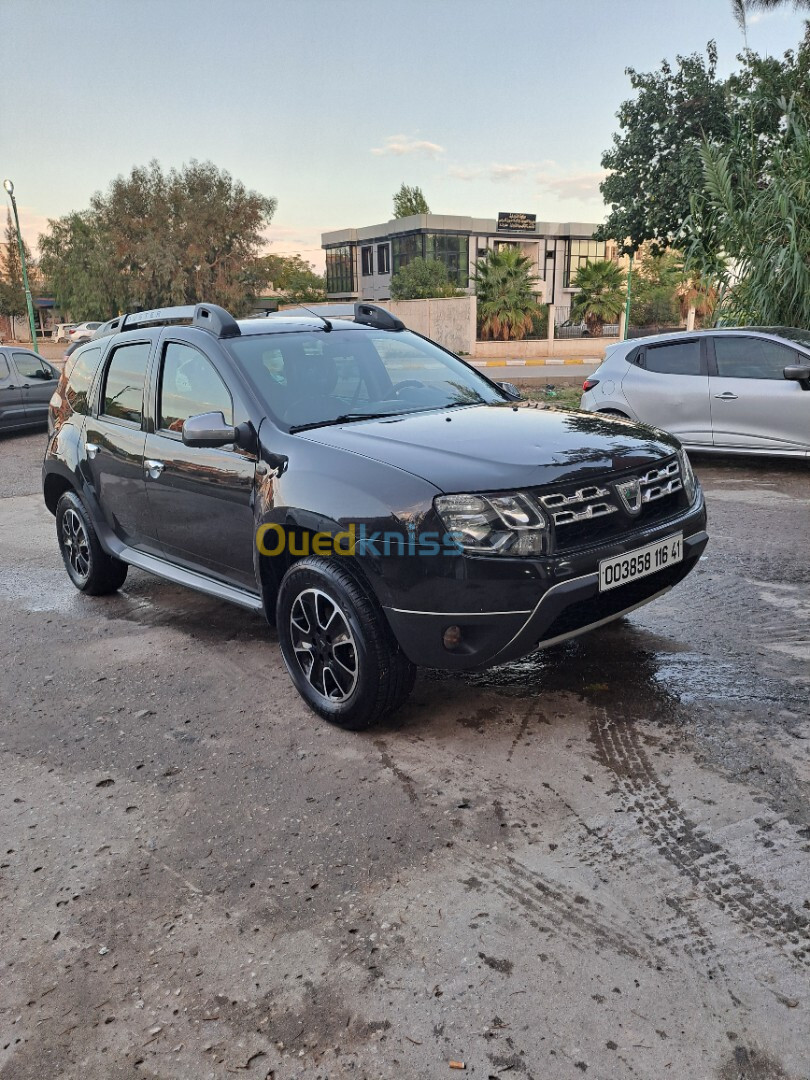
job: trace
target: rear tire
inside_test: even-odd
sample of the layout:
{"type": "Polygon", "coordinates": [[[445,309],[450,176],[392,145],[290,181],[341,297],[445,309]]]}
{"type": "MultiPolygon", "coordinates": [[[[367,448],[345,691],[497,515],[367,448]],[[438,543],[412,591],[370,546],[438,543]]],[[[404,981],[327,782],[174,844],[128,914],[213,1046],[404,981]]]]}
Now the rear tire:
{"type": "Polygon", "coordinates": [[[598,415],[615,417],[625,419],[630,419],[625,413],[615,409],[603,409],[598,411],[598,415]]]}
{"type": "Polygon", "coordinates": [[[293,682],[308,706],[325,720],[349,730],[365,730],[400,707],[410,694],[417,670],[400,649],[377,601],[350,571],[332,560],[311,556],[292,565],[281,582],[276,607],[276,623],[282,655],[293,682]]]}
{"type": "Polygon", "coordinates": [[[68,491],[61,496],[56,507],[56,523],[58,544],[68,575],[77,589],[90,595],[106,595],[119,589],[126,579],[128,568],[127,564],[107,554],[101,546],[91,519],[76,492],[68,491]]]}

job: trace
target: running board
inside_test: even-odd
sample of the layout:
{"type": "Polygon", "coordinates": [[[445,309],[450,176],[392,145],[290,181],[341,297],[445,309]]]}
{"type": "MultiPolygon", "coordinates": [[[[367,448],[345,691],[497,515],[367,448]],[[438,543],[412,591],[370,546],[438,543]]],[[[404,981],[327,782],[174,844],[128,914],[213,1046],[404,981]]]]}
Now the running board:
{"type": "Polygon", "coordinates": [[[259,596],[242,589],[217,581],[202,574],[179,567],[155,556],[149,555],[127,546],[121,546],[115,553],[116,557],[129,564],[173,583],[188,587],[218,599],[224,600],[256,612],[263,612],[263,601],[259,596]]]}

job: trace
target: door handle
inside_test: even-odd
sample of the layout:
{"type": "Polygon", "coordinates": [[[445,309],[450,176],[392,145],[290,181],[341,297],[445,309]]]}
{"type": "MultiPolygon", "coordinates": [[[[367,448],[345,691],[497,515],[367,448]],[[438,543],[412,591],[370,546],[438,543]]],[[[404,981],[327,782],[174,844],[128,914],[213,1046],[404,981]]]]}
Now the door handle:
{"type": "Polygon", "coordinates": [[[147,478],[157,480],[160,476],[165,466],[162,461],[151,459],[144,459],[144,468],[147,478]]]}
{"type": "Polygon", "coordinates": [[[98,445],[88,441],[85,445],[85,449],[88,457],[92,461],[101,448],[98,445]]]}
{"type": "Polygon", "coordinates": [[[725,392],[715,396],[715,400],[737,400],[738,397],[739,396],[731,392],[725,392]]]}

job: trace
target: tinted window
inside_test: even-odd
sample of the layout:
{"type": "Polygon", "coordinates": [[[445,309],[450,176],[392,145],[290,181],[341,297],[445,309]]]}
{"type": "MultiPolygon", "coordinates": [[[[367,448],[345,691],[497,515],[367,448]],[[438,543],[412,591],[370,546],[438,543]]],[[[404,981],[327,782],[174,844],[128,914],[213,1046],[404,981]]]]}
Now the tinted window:
{"type": "Polygon", "coordinates": [[[13,359],[20,376],[27,379],[48,379],[52,377],[52,371],[40,361],[38,357],[30,353],[14,352],[13,359]]]}
{"type": "Polygon", "coordinates": [[[0,380],[6,379],[10,374],[9,366],[3,354],[0,354],[0,380]]]}
{"type": "Polygon", "coordinates": [[[369,246],[361,248],[362,276],[368,276],[373,274],[373,248],[369,246]]]}
{"type": "Polygon", "coordinates": [[[233,424],[233,404],[227,388],[209,360],[193,347],[177,343],[170,343],[165,347],[161,384],[160,428],[180,432],[186,419],[192,416],[214,411],[222,412],[227,424],[233,424]]]}
{"type": "Polygon", "coordinates": [[[652,372],[682,375],[697,375],[701,374],[700,353],[700,341],[680,341],[646,348],[644,368],[652,372]]]}
{"type": "Polygon", "coordinates": [[[766,339],[719,335],[714,338],[718,375],[726,377],[782,380],[784,368],[796,362],[796,355],[791,349],[766,339]]]}
{"type": "Polygon", "coordinates": [[[148,342],[123,345],[115,349],[108,367],[103,398],[103,413],[109,416],[140,424],[142,419],[144,387],[146,368],[151,346],[148,342]]]}
{"type": "Polygon", "coordinates": [[[75,412],[85,415],[88,411],[88,398],[93,380],[99,364],[102,352],[102,347],[98,346],[93,348],[89,348],[78,350],[67,364],[72,364],[65,389],[65,397],[68,403],[75,412]]]}
{"type": "Polygon", "coordinates": [[[348,414],[354,420],[370,414],[397,415],[420,410],[441,409],[455,405],[505,403],[504,395],[454,356],[409,332],[388,333],[384,331],[338,330],[331,332],[302,332],[267,335],[247,335],[224,342],[269,408],[273,416],[290,427],[328,423],[348,414]]]}

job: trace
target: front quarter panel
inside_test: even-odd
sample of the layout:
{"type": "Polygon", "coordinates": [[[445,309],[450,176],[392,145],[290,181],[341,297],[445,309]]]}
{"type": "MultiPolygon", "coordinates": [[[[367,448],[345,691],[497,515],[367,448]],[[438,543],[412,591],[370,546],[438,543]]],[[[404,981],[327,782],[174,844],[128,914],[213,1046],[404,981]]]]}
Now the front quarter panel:
{"type": "MultiPolygon", "coordinates": [[[[282,433],[265,420],[260,429],[260,463],[257,473],[255,507],[257,572],[260,580],[269,580],[259,564],[263,556],[284,566],[291,556],[326,554],[331,550],[342,558],[351,559],[353,565],[369,583],[382,604],[390,603],[392,595],[398,594],[403,561],[410,557],[386,554],[390,550],[407,552],[410,537],[421,528],[439,489],[406,471],[347,451],[323,446],[298,436],[282,433]],[[315,536],[323,536],[322,550],[313,550],[315,536]],[[307,552],[301,547],[303,534],[309,535],[307,552]],[[277,551],[285,536],[285,547],[277,551]],[[387,547],[382,538],[387,534],[387,547]]],[[[270,577],[277,582],[279,575],[277,571],[270,577]]]]}

